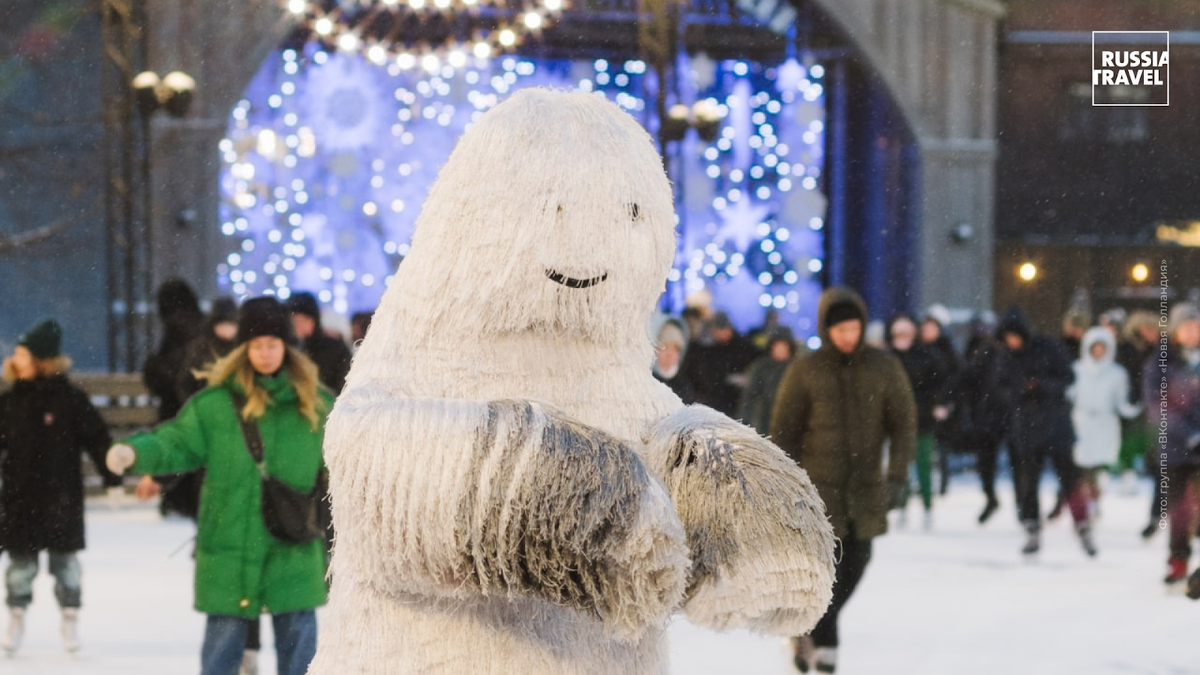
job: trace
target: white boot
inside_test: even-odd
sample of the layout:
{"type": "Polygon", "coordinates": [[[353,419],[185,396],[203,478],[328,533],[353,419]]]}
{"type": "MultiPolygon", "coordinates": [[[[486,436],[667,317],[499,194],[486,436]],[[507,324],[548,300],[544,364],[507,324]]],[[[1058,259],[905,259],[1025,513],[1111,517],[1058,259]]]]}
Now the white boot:
{"type": "Polygon", "coordinates": [[[82,647],[78,635],[78,608],[64,608],[62,611],[61,634],[64,649],[70,653],[75,653],[82,647]]]}
{"type": "Polygon", "coordinates": [[[11,607],[8,627],[3,640],[3,649],[9,655],[15,654],[20,645],[23,637],[25,626],[25,616],[26,610],[23,608],[11,607]]]}
{"type": "Polygon", "coordinates": [[[239,671],[239,675],[258,675],[258,650],[245,649],[243,659],[239,671]]]}
{"type": "Polygon", "coordinates": [[[836,669],[837,659],[837,647],[816,647],[813,658],[816,673],[834,673],[836,669]]]}

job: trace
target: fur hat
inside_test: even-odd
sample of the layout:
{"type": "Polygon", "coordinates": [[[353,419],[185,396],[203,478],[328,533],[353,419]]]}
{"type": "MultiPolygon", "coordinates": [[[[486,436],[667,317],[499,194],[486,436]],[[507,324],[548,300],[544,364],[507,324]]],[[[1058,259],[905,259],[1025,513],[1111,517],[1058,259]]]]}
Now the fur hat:
{"type": "Polygon", "coordinates": [[[40,360],[54,358],[61,354],[62,329],[58,323],[52,319],[47,319],[37,324],[24,334],[19,336],[17,344],[28,349],[33,357],[40,360]]]}
{"type": "Polygon", "coordinates": [[[1189,321],[1200,321],[1200,308],[1189,302],[1175,304],[1170,310],[1168,327],[1169,333],[1173,336],[1182,324],[1189,321]]]}
{"type": "Polygon", "coordinates": [[[275,297],[265,296],[248,300],[242,305],[238,325],[237,342],[241,344],[258,337],[269,336],[278,337],[288,344],[295,344],[296,341],[289,312],[275,297]]]}

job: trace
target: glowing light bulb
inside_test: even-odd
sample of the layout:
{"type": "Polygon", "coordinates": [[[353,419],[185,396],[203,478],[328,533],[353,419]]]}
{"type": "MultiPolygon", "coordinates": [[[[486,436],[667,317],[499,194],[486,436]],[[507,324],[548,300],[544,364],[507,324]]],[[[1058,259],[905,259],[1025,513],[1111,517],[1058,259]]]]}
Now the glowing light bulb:
{"type": "Polygon", "coordinates": [[[289,0],[288,5],[288,10],[292,13],[298,15],[306,13],[307,9],[307,0],[289,0]]]}
{"type": "Polygon", "coordinates": [[[485,42],[477,42],[473,48],[473,52],[476,58],[485,59],[491,55],[491,48],[489,44],[485,42]]]}
{"type": "Polygon", "coordinates": [[[315,22],[314,28],[317,33],[322,36],[328,36],[332,33],[334,26],[333,21],[326,17],[322,17],[315,22]]]}
{"type": "Polygon", "coordinates": [[[337,41],[338,47],[341,51],[350,52],[356,51],[360,43],[358,38],[353,32],[347,32],[339,36],[337,41]]]}
{"type": "Polygon", "coordinates": [[[1038,271],[1037,266],[1030,262],[1026,262],[1019,267],[1018,274],[1021,279],[1025,281],[1032,281],[1037,275],[1038,271]]]}
{"type": "Polygon", "coordinates": [[[510,29],[507,28],[500,31],[499,36],[499,41],[502,46],[507,47],[511,47],[515,45],[516,41],[516,34],[510,29]]]}
{"type": "Polygon", "coordinates": [[[523,21],[526,27],[532,30],[537,30],[541,28],[543,21],[541,15],[533,11],[525,13],[523,21]]]}

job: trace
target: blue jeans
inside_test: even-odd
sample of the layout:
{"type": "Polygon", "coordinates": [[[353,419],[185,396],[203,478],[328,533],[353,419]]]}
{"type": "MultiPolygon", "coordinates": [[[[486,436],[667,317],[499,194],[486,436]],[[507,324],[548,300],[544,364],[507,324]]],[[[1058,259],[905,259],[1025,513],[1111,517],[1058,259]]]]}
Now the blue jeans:
{"type": "MultiPolygon", "coordinates": [[[[278,675],[305,675],[316,650],[317,629],[315,612],[311,610],[297,611],[272,615],[278,670],[278,675]]],[[[201,675],[236,675],[242,662],[250,619],[232,616],[208,614],[201,658],[201,675]]]]}
{"type": "MultiPolygon", "coordinates": [[[[6,604],[10,607],[27,607],[32,601],[33,583],[38,571],[39,563],[39,552],[29,552],[9,551],[10,563],[5,576],[7,596],[6,604]]],[[[50,574],[55,577],[55,595],[61,608],[79,608],[81,597],[81,568],[75,553],[49,551],[48,556],[50,574]]]]}

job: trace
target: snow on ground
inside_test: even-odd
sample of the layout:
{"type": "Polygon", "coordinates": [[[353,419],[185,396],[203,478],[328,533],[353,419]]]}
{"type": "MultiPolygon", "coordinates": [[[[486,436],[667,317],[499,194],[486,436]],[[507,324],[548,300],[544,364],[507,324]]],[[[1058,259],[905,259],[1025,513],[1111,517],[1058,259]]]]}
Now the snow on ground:
{"type": "MultiPolygon", "coordinates": [[[[1018,552],[1023,540],[1012,509],[1011,489],[1002,490],[1003,509],[982,529],[974,520],[983,500],[970,475],[954,481],[949,495],[935,503],[935,527],[923,532],[916,502],[910,507],[910,525],[875,541],[874,557],[863,582],[842,615],[839,674],[852,675],[1200,675],[1200,603],[1164,593],[1165,532],[1146,545],[1136,534],[1146,522],[1150,485],[1144,482],[1138,495],[1107,494],[1098,531],[1099,558],[1092,560],[1083,555],[1067,518],[1047,526],[1039,559],[1025,562],[1018,552]]],[[[13,659],[0,659],[0,673],[119,675],[196,673],[204,617],[191,609],[190,522],[160,519],[153,507],[129,503],[115,510],[102,499],[88,505],[88,550],[80,554],[84,570],[84,608],[81,613],[82,653],[72,658],[62,653],[57,631],[58,615],[48,574],[39,575],[24,648],[13,659]]],[[[783,640],[741,632],[721,635],[694,627],[680,618],[670,628],[672,675],[786,675],[793,672],[783,640]]],[[[274,673],[269,621],[264,623],[263,673],[274,673]]],[[[1050,504],[1055,486],[1044,483],[1043,505],[1050,504]]]]}

